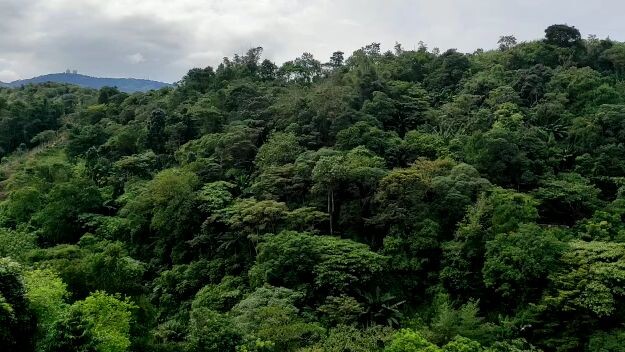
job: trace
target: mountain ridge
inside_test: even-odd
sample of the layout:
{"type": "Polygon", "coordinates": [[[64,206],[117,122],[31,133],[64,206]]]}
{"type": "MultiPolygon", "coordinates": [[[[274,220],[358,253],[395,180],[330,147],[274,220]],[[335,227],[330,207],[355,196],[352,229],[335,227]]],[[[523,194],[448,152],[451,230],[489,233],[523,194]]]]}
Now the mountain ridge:
{"type": "Polygon", "coordinates": [[[97,89],[107,86],[116,87],[121,91],[128,93],[141,92],[158,89],[171,86],[171,84],[163,82],[145,79],[129,78],[121,78],[99,77],[90,76],[76,73],[66,73],[54,73],[42,75],[27,79],[18,80],[11,82],[0,82],[0,87],[5,87],[16,88],[30,84],[37,84],[50,82],[57,83],[73,84],[81,87],[97,89]]]}

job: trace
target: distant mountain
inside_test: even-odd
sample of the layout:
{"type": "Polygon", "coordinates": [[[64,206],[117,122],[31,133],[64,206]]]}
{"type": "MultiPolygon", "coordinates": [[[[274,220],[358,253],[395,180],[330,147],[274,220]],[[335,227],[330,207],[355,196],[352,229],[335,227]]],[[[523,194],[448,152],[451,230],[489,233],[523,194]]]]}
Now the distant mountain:
{"type": "Polygon", "coordinates": [[[24,85],[50,82],[72,84],[87,88],[99,89],[106,86],[112,87],[116,87],[121,91],[129,93],[138,92],[142,92],[159,89],[163,87],[171,86],[171,84],[155,81],[143,79],[125,78],[107,78],[93,77],[75,73],[55,73],[40,76],[28,79],[14,81],[9,83],[0,82],[0,86],[19,87],[24,85]]]}

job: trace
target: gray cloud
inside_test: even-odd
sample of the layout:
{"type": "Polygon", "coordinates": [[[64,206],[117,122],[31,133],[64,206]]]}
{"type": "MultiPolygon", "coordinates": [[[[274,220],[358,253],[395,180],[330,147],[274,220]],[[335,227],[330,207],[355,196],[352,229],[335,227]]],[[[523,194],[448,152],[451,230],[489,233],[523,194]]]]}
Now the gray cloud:
{"type": "Polygon", "coordinates": [[[431,47],[449,48],[453,47],[463,51],[494,47],[499,34],[514,34],[522,41],[541,37],[544,27],[554,23],[572,23],[585,33],[617,39],[625,28],[619,14],[625,7],[620,0],[577,1],[573,0],[474,0],[333,0],[107,0],[0,0],[0,80],[9,80],[75,68],[84,73],[102,76],[127,76],[156,79],[170,82],[178,80],[190,68],[218,64],[222,58],[255,46],[264,46],[266,57],[281,62],[298,56],[308,50],[324,61],[335,50],[350,52],[370,42],[381,42],[384,48],[391,48],[397,40],[412,49],[421,39],[431,47]]]}

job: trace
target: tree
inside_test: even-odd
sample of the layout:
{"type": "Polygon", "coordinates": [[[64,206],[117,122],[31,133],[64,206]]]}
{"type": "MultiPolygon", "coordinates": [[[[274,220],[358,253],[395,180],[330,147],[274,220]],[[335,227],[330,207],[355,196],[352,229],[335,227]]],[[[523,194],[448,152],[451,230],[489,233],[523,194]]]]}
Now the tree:
{"type": "Polygon", "coordinates": [[[517,232],[505,234],[501,233],[486,244],[486,255],[484,266],[482,270],[486,287],[493,288],[497,294],[501,295],[504,301],[509,298],[516,297],[512,306],[517,306],[531,300],[537,300],[546,286],[549,273],[557,270],[559,257],[565,247],[554,234],[533,224],[530,225],[522,225],[517,232]]]}
{"type": "Polygon", "coordinates": [[[327,193],[327,213],[329,214],[330,234],[332,236],[334,232],[333,228],[335,208],[335,193],[341,179],[343,179],[346,172],[340,156],[333,155],[331,156],[325,156],[320,158],[313,171],[313,180],[317,182],[319,188],[323,187],[327,193]]]}
{"type": "Polygon", "coordinates": [[[83,155],[92,147],[97,147],[105,143],[108,138],[107,135],[100,125],[96,124],[97,125],[89,125],[82,127],[76,127],[71,130],[69,136],[69,140],[66,147],[67,153],[69,157],[75,157],[83,155]]]}
{"type": "MultiPolygon", "coordinates": [[[[612,321],[618,314],[623,293],[617,282],[622,275],[623,247],[621,243],[609,243],[597,241],[587,242],[575,240],[569,242],[567,250],[562,254],[562,265],[560,270],[551,273],[550,277],[553,287],[535,308],[534,318],[530,321],[537,336],[546,348],[560,348],[566,351],[572,351],[588,343],[596,326],[612,321]],[[564,322],[568,328],[561,330],[554,326],[564,322]],[[555,325],[553,319],[558,320],[555,325]]],[[[602,343],[594,339],[594,343],[602,343]]]]}
{"type": "Polygon", "coordinates": [[[428,327],[422,332],[427,336],[429,340],[437,344],[441,345],[449,343],[454,340],[457,336],[461,336],[485,343],[491,343],[493,339],[493,326],[479,315],[479,301],[471,300],[458,307],[454,307],[449,297],[446,294],[440,293],[434,297],[432,304],[434,312],[428,327]]]}
{"type": "Polygon", "coordinates": [[[392,327],[399,326],[399,320],[403,317],[400,308],[406,301],[398,301],[397,298],[388,292],[382,293],[380,288],[378,285],[375,290],[375,291],[362,294],[364,309],[363,315],[368,325],[377,324],[384,325],[392,327]]]}
{"type": "Polygon", "coordinates": [[[529,161],[525,153],[516,142],[519,135],[515,132],[508,129],[500,125],[484,133],[473,134],[464,146],[465,149],[463,153],[467,163],[474,165],[477,170],[488,175],[489,179],[500,186],[512,186],[517,187],[523,184],[534,181],[534,176],[529,170],[529,161]]]}
{"type": "Polygon", "coordinates": [[[119,214],[128,219],[132,233],[131,239],[135,245],[149,246],[161,260],[170,260],[175,259],[177,255],[182,255],[185,243],[180,243],[180,239],[190,239],[193,229],[199,227],[200,219],[198,214],[192,211],[196,205],[196,191],[199,181],[197,175],[187,170],[181,169],[168,169],[160,172],[148,183],[142,185],[135,196],[126,200],[119,214]],[[156,237],[150,236],[150,231],[154,231],[156,237]]]}
{"type": "Polygon", "coordinates": [[[530,196],[501,188],[495,188],[480,196],[463,221],[459,224],[452,241],[446,242],[443,246],[443,263],[441,273],[441,278],[444,285],[453,295],[458,295],[466,299],[478,297],[485,290],[481,273],[483,268],[487,242],[495,238],[496,234],[504,234],[518,229],[522,224],[535,222],[538,218],[537,201],[530,196]]]}
{"type": "Polygon", "coordinates": [[[365,312],[365,307],[353,297],[345,295],[342,295],[337,297],[333,296],[328,296],[323,304],[318,307],[318,312],[324,315],[327,324],[334,325],[351,325],[356,323],[365,312]]]}
{"type": "Polygon", "coordinates": [[[470,63],[466,56],[458,52],[454,49],[450,49],[434,59],[431,63],[430,73],[426,78],[426,87],[431,90],[435,97],[435,103],[439,103],[447,99],[456,89],[465,72],[469,69],[470,63]]]}
{"type": "Polygon", "coordinates": [[[240,302],[232,309],[233,321],[235,325],[244,335],[247,341],[259,341],[270,342],[277,351],[294,351],[317,340],[324,331],[321,327],[313,323],[307,323],[299,314],[299,309],[295,306],[302,298],[301,294],[286,288],[266,286],[259,288],[240,302]]]}
{"type": "Polygon", "coordinates": [[[571,47],[578,44],[581,40],[581,35],[578,29],[572,26],[569,26],[565,24],[557,24],[548,27],[545,31],[546,42],[560,47],[571,47]]]}
{"type": "Polygon", "coordinates": [[[202,93],[206,92],[212,85],[214,81],[215,73],[212,67],[207,67],[203,69],[199,68],[191,69],[182,79],[179,84],[182,90],[187,92],[191,92],[196,91],[202,93]]]}
{"type": "MultiPolygon", "coordinates": [[[[76,302],[70,307],[69,317],[70,321],[75,321],[75,316],[79,317],[79,326],[83,324],[86,325],[86,331],[92,336],[93,342],[87,343],[95,343],[95,349],[99,352],[122,352],[127,351],[131,344],[130,339],[130,326],[132,318],[132,311],[135,307],[128,299],[122,300],[99,291],[96,291],[84,300],[76,302]]],[[[57,328],[56,339],[57,343],[63,343],[64,334],[70,333],[57,328]]],[[[70,324],[67,328],[75,329],[75,324],[70,324]]],[[[82,338],[83,332],[76,338],[82,338]]]]}
{"type": "Polygon", "coordinates": [[[373,96],[371,100],[365,102],[362,109],[366,113],[376,117],[384,126],[386,130],[391,129],[396,131],[400,137],[403,137],[407,131],[412,130],[425,122],[427,112],[430,106],[430,100],[427,92],[418,85],[399,81],[392,81],[387,83],[387,90],[373,92],[373,96]]]}
{"type": "Polygon", "coordinates": [[[271,136],[268,141],[259,148],[255,161],[257,167],[262,170],[272,166],[280,166],[285,164],[294,162],[297,157],[301,154],[303,150],[299,145],[297,138],[293,133],[276,133],[271,136]]]}
{"type": "Polygon", "coordinates": [[[441,348],[443,352],[479,352],[484,351],[481,345],[477,342],[470,339],[458,336],[441,348]]]}
{"type": "Polygon", "coordinates": [[[590,112],[594,112],[596,108],[603,104],[608,104],[618,102],[613,93],[608,91],[602,87],[603,80],[600,73],[588,67],[583,68],[571,67],[573,68],[562,69],[555,72],[547,87],[552,91],[565,94],[568,99],[568,105],[573,112],[579,112],[584,110],[590,112]],[[601,91],[602,95],[596,95],[601,91]]]}
{"type": "Polygon", "coordinates": [[[199,308],[203,307],[220,312],[225,312],[232,308],[243,296],[245,284],[241,278],[237,277],[225,276],[218,285],[207,285],[197,292],[192,304],[192,308],[199,308]]]}
{"type": "Polygon", "coordinates": [[[326,65],[330,67],[332,69],[336,69],[342,67],[344,63],[344,52],[340,51],[335,51],[330,58],[329,62],[326,65]]]}
{"type": "Polygon", "coordinates": [[[23,269],[19,264],[7,258],[0,258],[0,345],[8,350],[23,351],[32,350],[34,330],[32,314],[29,308],[22,275],[23,269]]]}
{"type": "Polygon", "coordinates": [[[517,40],[515,36],[513,35],[508,35],[504,36],[501,36],[498,41],[499,49],[501,51],[505,51],[512,48],[513,47],[517,44],[517,40]]]}
{"type": "Polygon", "coordinates": [[[277,235],[267,237],[259,246],[259,252],[254,267],[249,271],[252,284],[257,287],[264,283],[291,288],[296,288],[302,285],[318,299],[328,295],[336,295],[353,292],[359,288],[363,288],[384,271],[386,258],[373,252],[365,245],[329,236],[314,236],[306,234],[293,232],[284,232],[277,235]]]}
{"type": "Polygon", "coordinates": [[[166,139],[165,132],[166,115],[163,110],[157,109],[159,110],[154,110],[151,114],[147,124],[146,147],[152,149],[155,153],[159,153],[164,151],[164,147],[166,139]]]}
{"type": "Polygon", "coordinates": [[[267,59],[264,59],[260,66],[259,72],[261,79],[266,80],[272,80],[276,79],[277,75],[277,72],[278,68],[274,63],[267,59]]]}
{"type": "Polygon", "coordinates": [[[189,333],[187,337],[189,348],[194,351],[203,352],[222,352],[235,351],[235,347],[240,343],[241,339],[240,332],[233,326],[232,321],[223,315],[204,307],[197,307],[191,310],[189,328],[189,333]]]}
{"type": "Polygon", "coordinates": [[[84,257],[82,264],[85,271],[86,284],[88,288],[103,290],[109,293],[114,294],[122,293],[127,294],[136,294],[142,291],[141,286],[142,277],[145,271],[145,264],[129,256],[124,246],[121,242],[112,242],[106,241],[96,242],[95,238],[86,235],[81,238],[80,243],[81,247],[92,252],[84,257]]]}
{"type": "Polygon", "coordinates": [[[24,262],[28,255],[29,251],[36,249],[36,236],[31,233],[26,233],[19,231],[4,228],[0,228],[0,257],[8,257],[19,262],[24,262]]]}
{"type": "Polygon", "coordinates": [[[335,148],[342,150],[350,150],[362,145],[369,150],[375,153],[379,156],[383,156],[387,159],[393,159],[401,141],[396,133],[392,132],[387,132],[364,121],[360,121],[351,126],[338,132],[336,136],[336,141],[335,148]]]}
{"type": "Polygon", "coordinates": [[[384,344],[392,338],[393,331],[390,327],[372,326],[365,329],[360,329],[355,326],[345,325],[341,325],[329,330],[328,335],[312,347],[303,351],[318,352],[324,351],[331,352],[342,352],[346,350],[357,352],[380,352],[384,349],[384,344]]]}
{"type": "Polygon", "coordinates": [[[24,277],[24,282],[26,290],[26,297],[28,300],[30,309],[34,314],[37,320],[37,346],[38,350],[42,348],[48,335],[52,333],[55,322],[61,319],[69,305],[65,302],[70,293],[67,290],[67,286],[54,271],[47,269],[42,270],[39,269],[25,272],[24,277]]]}
{"type": "Polygon", "coordinates": [[[570,243],[570,247],[563,255],[562,261],[564,265],[561,271],[554,272],[552,279],[557,289],[556,294],[545,297],[546,302],[560,307],[564,310],[575,311],[585,311],[595,318],[607,318],[614,314],[623,292],[617,283],[619,279],[624,273],[621,266],[625,257],[625,247],[620,243],[590,242],[574,241],[570,243]]]}
{"type": "Polygon", "coordinates": [[[545,94],[547,90],[547,84],[551,75],[551,71],[546,67],[542,65],[536,65],[526,70],[522,70],[521,73],[514,86],[525,104],[531,106],[536,105],[545,94]]]}
{"type": "Polygon", "coordinates": [[[312,54],[305,52],[298,58],[292,61],[287,61],[280,67],[281,75],[288,80],[292,80],[299,83],[306,84],[312,83],[314,79],[320,75],[322,66],[320,62],[314,58],[312,54]]]}
{"type": "Polygon", "coordinates": [[[602,331],[592,335],[588,344],[587,349],[591,351],[610,351],[608,352],[617,351],[625,342],[625,333],[621,330],[615,330],[606,332],[602,331]]]}
{"type": "Polygon", "coordinates": [[[383,351],[388,352],[439,352],[440,350],[437,346],[431,343],[418,333],[418,332],[406,329],[402,329],[395,334],[390,342],[383,351]]]}
{"type": "Polygon", "coordinates": [[[554,178],[544,180],[539,188],[535,191],[534,196],[542,203],[540,208],[542,218],[548,221],[553,221],[570,225],[583,218],[590,216],[594,210],[600,203],[598,198],[599,190],[590,181],[579,175],[574,173],[559,174],[554,178]]]}
{"type": "Polygon", "coordinates": [[[345,186],[354,185],[357,189],[361,202],[360,206],[361,210],[368,205],[376,184],[385,173],[383,159],[375,155],[363,147],[358,147],[344,154],[334,153],[331,152],[326,155],[321,156],[316,163],[312,172],[312,179],[315,183],[313,190],[325,192],[327,201],[327,213],[329,214],[330,230],[330,235],[334,234],[334,217],[337,200],[335,196],[340,186],[345,186]]]}
{"type": "Polygon", "coordinates": [[[79,216],[84,213],[95,212],[102,206],[103,200],[100,191],[90,182],[86,180],[78,178],[67,182],[60,183],[53,185],[43,200],[43,204],[32,216],[31,221],[39,227],[38,238],[41,243],[49,245],[74,242],[80,237],[81,231],[79,216]]]}
{"type": "Polygon", "coordinates": [[[603,58],[611,63],[613,69],[618,77],[622,77],[625,73],[625,46],[621,45],[616,45],[604,51],[601,55],[603,58]]]}
{"type": "Polygon", "coordinates": [[[81,312],[77,310],[70,310],[58,320],[55,323],[53,327],[50,331],[50,335],[46,343],[50,350],[57,351],[80,352],[99,352],[98,348],[98,344],[92,332],[89,328],[89,324],[81,312]]]}
{"type": "Polygon", "coordinates": [[[288,207],[283,203],[277,202],[272,200],[258,201],[254,199],[241,199],[230,206],[218,212],[212,219],[221,220],[228,226],[233,237],[228,238],[229,241],[221,245],[231,246],[240,239],[247,243],[248,239],[252,247],[248,250],[255,250],[256,245],[266,233],[274,233],[280,230],[288,215],[288,207]]]}
{"type": "Polygon", "coordinates": [[[108,104],[109,102],[120,103],[127,95],[122,93],[115,87],[101,87],[98,97],[98,104],[108,104]]]}

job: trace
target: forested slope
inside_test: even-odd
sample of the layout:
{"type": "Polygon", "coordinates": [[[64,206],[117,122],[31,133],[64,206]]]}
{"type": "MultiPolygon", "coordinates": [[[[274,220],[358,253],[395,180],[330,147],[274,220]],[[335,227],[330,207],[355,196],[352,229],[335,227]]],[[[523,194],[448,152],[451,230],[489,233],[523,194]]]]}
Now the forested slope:
{"type": "Polygon", "coordinates": [[[624,351],[625,331],[625,43],[582,37],[574,27],[558,25],[547,28],[545,40],[519,43],[511,36],[501,37],[499,50],[464,53],[426,48],[381,52],[379,44],[368,45],[348,57],[337,51],[326,64],[307,54],[279,66],[261,57],[261,47],[223,61],[219,67],[193,69],[174,87],[130,95],[109,87],[96,91],[55,84],[0,89],[0,296],[0,351],[373,351],[402,352],[624,351]]]}

